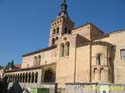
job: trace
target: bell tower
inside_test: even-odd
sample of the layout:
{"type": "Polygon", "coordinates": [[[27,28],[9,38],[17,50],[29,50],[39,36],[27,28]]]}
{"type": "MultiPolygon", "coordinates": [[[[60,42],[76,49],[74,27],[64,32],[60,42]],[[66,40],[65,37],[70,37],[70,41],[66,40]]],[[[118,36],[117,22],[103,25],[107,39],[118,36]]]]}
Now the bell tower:
{"type": "Polygon", "coordinates": [[[50,33],[49,42],[49,46],[52,46],[57,44],[59,38],[65,34],[71,34],[71,32],[74,26],[74,23],[73,22],[68,15],[67,9],[68,7],[66,1],[67,0],[63,0],[63,3],[61,5],[61,10],[56,18],[56,19],[53,20],[51,24],[50,33]]]}

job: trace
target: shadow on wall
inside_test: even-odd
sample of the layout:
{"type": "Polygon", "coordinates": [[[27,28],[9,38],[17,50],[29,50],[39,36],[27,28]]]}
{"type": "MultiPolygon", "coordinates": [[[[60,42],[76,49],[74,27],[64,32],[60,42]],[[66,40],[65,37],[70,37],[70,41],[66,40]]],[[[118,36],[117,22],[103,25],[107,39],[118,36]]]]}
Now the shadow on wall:
{"type": "Polygon", "coordinates": [[[111,53],[111,60],[112,72],[112,83],[114,83],[114,78],[115,80],[114,75],[115,77],[114,72],[114,63],[116,50],[116,46],[112,46],[111,53]]]}

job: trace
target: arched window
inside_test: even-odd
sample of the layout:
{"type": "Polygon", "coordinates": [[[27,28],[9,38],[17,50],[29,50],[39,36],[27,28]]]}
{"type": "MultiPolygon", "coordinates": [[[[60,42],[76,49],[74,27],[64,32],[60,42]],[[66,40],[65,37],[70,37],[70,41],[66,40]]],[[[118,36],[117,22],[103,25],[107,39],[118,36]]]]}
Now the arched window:
{"type": "Polygon", "coordinates": [[[34,71],[32,74],[32,83],[34,83],[34,71]]]}
{"type": "Polygon", "coordinates": [[[65,55],[68,56],[69,56],[70,48],[70,43],[68,42],[66,42],[65,47],[65,55]]]}
{"type": "Polygon", "coordinates": [[[18,82],[20,78],[19,74],[18,73],[18,82]]]}
{"type": "Polygon", "coordinates": [[[41,56],[39,54],[38,59],[38,67],[40,65],[41,61],[41,56]]]}
{"type": "Polygon", "coordinates": [[[97,81],[99,80],[99,70],[96,68],[94,68],[94,80],[97,81]]]}
{"type": "Polygon", "coordinates": [[[38,59],[36,55],[34,58],[34,66],[38,65],[37,64],[38,59]]]}
{"type": "Polygon", "coordinates": [[[20,80],[19,80],[21,83],[22,79],[22,74],[20,74],[20,80]]]}
{"type": "Polygon", "coordinates": [[[28,80],[28,73],[26,73],[25,80],[26,84],[28,80]]]}
{"type": "Polygon", "coordinates": [[[34,58],[34,62],[36,65],[37,60],[37,56],[35,56],[34,58]]]}
{"type": "Polygon", "coordinates": [[[97,59],[96,57],[97,61],[97,65],[101,65],[101,60],[102,54],[100,53],[98,54],[97,55],[97,59]]]}
{"type": "Polygon", "coordinates": [[[25,82],[25,74],[23,72],[22,81],[23,82],[25,82]]]}
{"type": "Polygon", "coordinates": [[[56,40],[58,40],[58,37],[56,37],[56,40]]]}
{"type": "Polygon", "coordinates": [[[53,34],[57,33],[56,32],[55,28],[54,30],[53,28],[53,34]]]}
{"type": "Polygon", "coordinates": [[[60,46],[60,57],[64,57],[64,44],[63,42],[60,46]]]}
{"type": "Polygon", "coordinates": [[[65,33],[64,31],[65,35],[67,32],[67,28],[64,29],[65,33]]]}
{"type": "Polygon", "coordinates": [[[56,44],[55,43],[55,39],[53,37],[52,41],[52,45],[56,44]]]}
{"type": "Polygon", "coordinates": [[[31,73],[29,73],[28,75],[29,79],[28,77],[28,83],[30,83],[31,79],[31,73]]]}
{"type": "Polygon", "coordinates": [[[100,71],[100,80],[103,81],[104,81],[106,77],[105,76],[105,72],[103,68],[101,68],[100,71]]]}
{"type": "Polygon", "coordinates": [[[38,72],[36,72],[35,75],[35,83],[37,83],[38,79],[38,72]]]}
{"type": "Polygon", "coordinates": [[[59,32],[59,27],[57,27],[57,35],[59,32]]]}

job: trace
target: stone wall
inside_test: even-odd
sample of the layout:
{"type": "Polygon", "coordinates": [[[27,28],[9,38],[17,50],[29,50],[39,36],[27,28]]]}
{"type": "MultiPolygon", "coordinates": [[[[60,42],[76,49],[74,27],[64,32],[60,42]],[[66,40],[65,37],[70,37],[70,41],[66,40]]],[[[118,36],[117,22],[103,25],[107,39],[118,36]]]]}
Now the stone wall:
{"type": "Polygon", "coordinates": [[[105,41],[111,43],[113,45],[112,50],[111,61],[112,59],[113,65],[112,63],[113,67],[113,78],[112,78],[114,82],[114,83],[119,84],[125,84],[125,78],[124,80],[125,74],[125,67],[124,69],[125,65],[125,60],[123,60],[121,59],[121,55],[120,50],[125,49],[125,44],[124,40],[125,36],[125,30],[121,30],[123,31],[118,31],[110,33],[109,36],[101,39],[98,39],[98,41],[105,41]]]}
{"type": "Polygon", "coordinates": [[[28,68],[42,65],[47,65],[52,63],[56,63],[57,61],[57,48],[56,48],[46,51],[35,53],[28,56],[23,57],[22,63],[22,67],[20,68],[28,68]],[[39,64],[37,65],[36,66],[37,62],[35,61],[34,60],[35,57],[39,57],[40,55],[41,59],[39,60],[41,60],[39,64]]]}
{"type": "Polygon", "coordinates": [[[90,83],[75,83],[77,84],[69,83],[71,84],[66,84],[65,88],[65,92],[63,93],[125,93],[125,85],[119,84],[104,84],[90,83]]]}

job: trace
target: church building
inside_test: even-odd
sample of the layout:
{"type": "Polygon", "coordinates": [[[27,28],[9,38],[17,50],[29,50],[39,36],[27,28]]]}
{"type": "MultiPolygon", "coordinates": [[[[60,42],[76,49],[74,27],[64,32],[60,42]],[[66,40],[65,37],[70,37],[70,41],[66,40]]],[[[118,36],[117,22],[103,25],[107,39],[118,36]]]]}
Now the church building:
{"type": "Polygon", "coordinates": [[[105,34],[104,32],[93,24],[91,23],[87,23],[81,26],[75,28],[73,20],[69,17],[67,10],[68,6],[66,0],[64,0],[62,4],[61,5],[61,10],[56,18],[51,22],[49,42],[47,48],[41,49],[27,53],[22,56],[22,62],[21,67],[20,69],[16,69],[6,70],[4,73],[4,77],[6,77],[8,81],[14,81],[18,80],[22,87],[38,88],[47,87],[51,87],[51,86],[56,84],[58,85],[58,89],[65,89],[65,84],[68,83],[98,83],[102,84],[104,83],[121,84],[125,84],[125,30],[119,30],[105,34]]]}

